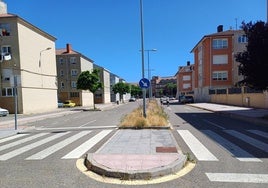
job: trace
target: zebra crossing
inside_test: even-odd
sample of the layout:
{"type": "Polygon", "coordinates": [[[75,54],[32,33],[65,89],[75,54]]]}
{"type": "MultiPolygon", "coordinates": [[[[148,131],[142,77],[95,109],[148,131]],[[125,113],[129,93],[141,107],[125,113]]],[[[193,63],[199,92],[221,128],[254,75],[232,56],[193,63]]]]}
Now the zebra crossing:
{"type": "MultiPolygon", "coordinates": [[[[228,140],[218,133],[211,130],[203,130],[202,132],[224,148],[232,156],[238,160],[242,162],[263,162],[260,158],[255,157],[253,153],[248,152],[247,150],[242,148],[234,142],[228,140]]],[[[247,130],[246,132],[256,135],[253,138],[245,133],[238,132],[237,130],[221,130],[225,133],[237,140],[241,141],[245,143],[245,145],[250,145],[259,150],[263,153],[267,155],[268,151],[268,133],[263,131],[257,130],[247,130]],[[255,139],[257,135],[258,139],[255,139]]],[[[195,156],[197,160],[202,161],[217,161],[219,160],[213,152],[209,151],[205,145],[188,130],[177,130],[177,134],[178,133],[195,156]]]]}
{"type": "Polygon", "coordinates": [[[81,139],[88,138],[88,140],[80,144],[64,155],[61,159],[74,159],[79,158],[82,156],[94,146],[103,139],[111,133],[113,129],[103,130],[97,131],[87,130],[76,132],[71,131],[52,133],[48,132],[38,133],[33,135],[29,134],[19,134],[12,136],[6,138],[0,139],[0,161],[6,161],[13,158],[31,151],[35,149],[40,150],[40,151],[25,158],[24,160],[41,160],[46,158],[75,142],[81,139]]]}

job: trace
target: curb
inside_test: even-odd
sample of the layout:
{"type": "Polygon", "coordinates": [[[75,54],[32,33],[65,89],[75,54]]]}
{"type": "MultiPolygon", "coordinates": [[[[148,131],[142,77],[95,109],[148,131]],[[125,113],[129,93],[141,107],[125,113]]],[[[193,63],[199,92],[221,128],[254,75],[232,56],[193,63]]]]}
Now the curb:
{"type": "Polygon", "coordinates": [[[103,176],[115,178],[122,180],[146,180],[160,177],[168,175],[175,173],[183,168],[186,163],[187,159],[185,155],[177,153],[177,157],[175,161],[171,161],[168,165],[162,166],[157,167],[145,170],[128,170],[112,169],[95,161],[94,157],[97,154],[91,153],[87,155],[86,156],[84,160],[84,164],[88,170],[103,176]]]}

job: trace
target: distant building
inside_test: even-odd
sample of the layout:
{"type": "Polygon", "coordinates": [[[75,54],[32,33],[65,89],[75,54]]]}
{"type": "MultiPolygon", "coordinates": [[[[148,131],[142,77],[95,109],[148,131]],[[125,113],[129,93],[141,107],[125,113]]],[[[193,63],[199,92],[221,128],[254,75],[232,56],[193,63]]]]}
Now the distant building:
{"type": "Polygon", "coordinates": [[[0,69],[0,77],[1,75],[0,84],[0,106],[8,109],[11,113],[15,113],[15,96],[15,88],[17,84],[17,112],[22,114],[37,113],[55,110],[57,107],[57,82],[55,61],[56,63],[55,54],[55,44],[56,38],[38,28],[16,15],[7,13],[7,7],[5,3],[1,1],[0,4],[0,48],[1,52],[0,69]]]}
{"type": "Polygon", "coordinates": [[[99,69],[100,71],[100,80],[103,84],[103,88],[100,89],[96,91],[94,98],[95,104],[104,103],[110,103],[111,101],[111,90],[110,75],[110,71],[98,65],[95,64],[93,65],[94,69],[99,69]]]}
{"type": "Polygon", "coordinates": [[[191,65],[189,61],[188,61],[186,66],[180,66],[178,71],[176,75],[177,79],[177,93],[176,98],[183,95],[194,95],[194,65],[191,65]]]}
{"type": "Polygon", "coordinates": [[[230,87],[234,87],[238,81],[242,80],[242,75],[239,75],[238,67],[239,63],[235,61],[235,54],[242,51],[246,50],[247,38],[243,30],[231,30],[223,31],[223,27],[221,24],[217,29],[217,33],[206,35],[195,45],[191,52],[194,53],[194,73],[195,71],[194,80],[194,89],[195,101],[209,101],[210,99],[209,93],[211,89],[221,89],[230,87]]]}
{"type": "Polygon", "coordinates": [[[93,94],[87,90],[88,91],[82,90],[78,90],[76,85],[78,77],[82,71],[92,71],[93,69],[93,60],[87,57],[80,53],[73,50],[71,44],[67,44],[65,48],[56,50],[57,69],[58,81],[58,99],[62,101],[68,100],[72,100],[77,104],[75,105],[84,106],[93,106],[93,94]]]}
{"type": "Polygon", "coordinates": [[[175,97],[177,91],[175,90],[177,89],[176,87],[177,83],[176,85],[177,80],[175,76],[165,77],[153,76],[151,82],[152,92],[152,96],[157,97],[167,96],[171,97],[175,97]],[[171,84],[175,86],[173,89],[169,88],[168,89],[168,84],[171,84]]]}

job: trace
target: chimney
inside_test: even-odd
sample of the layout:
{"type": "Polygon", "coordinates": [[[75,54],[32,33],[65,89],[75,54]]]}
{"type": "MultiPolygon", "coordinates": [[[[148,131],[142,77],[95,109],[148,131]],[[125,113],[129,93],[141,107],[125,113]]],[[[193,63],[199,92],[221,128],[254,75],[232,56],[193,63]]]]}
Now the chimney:
{"type": "Polygon", "coordinates": [[[190,61],[187,61],[187,66],[190,66],[190,61]]]}
{"type": "Polygon", "coordinates": [[[71,44],[66,44],[66,49],[67,53],[73,52],[72,51],[72,49],[71,44]]]}
{"type": "Polygon", "coordinates": [[[3,2],[1,1],[3,0],[0,0],[0,14],[7,14],[7,4],[3,2]]]}
{"type": "Polygon", "coordinates": [[[219,25],[217,28],[217,32],[222,32],[223,30],[223,25],[219,25]]]}

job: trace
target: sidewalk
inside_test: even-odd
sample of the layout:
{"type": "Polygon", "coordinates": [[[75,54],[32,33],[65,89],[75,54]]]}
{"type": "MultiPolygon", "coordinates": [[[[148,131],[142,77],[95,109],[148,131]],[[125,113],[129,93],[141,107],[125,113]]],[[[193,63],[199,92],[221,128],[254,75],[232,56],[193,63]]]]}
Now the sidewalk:
{"type": "Polygon", "coordinates": [[[191,104],[187,104],[187,105],[207,110],[220,114],[246,121],[257,124],[264,125],[268,125],[268,109],[260,109],[244,107],[233,106],[220,104],[208,103],[193,103],[191,104]]]}

